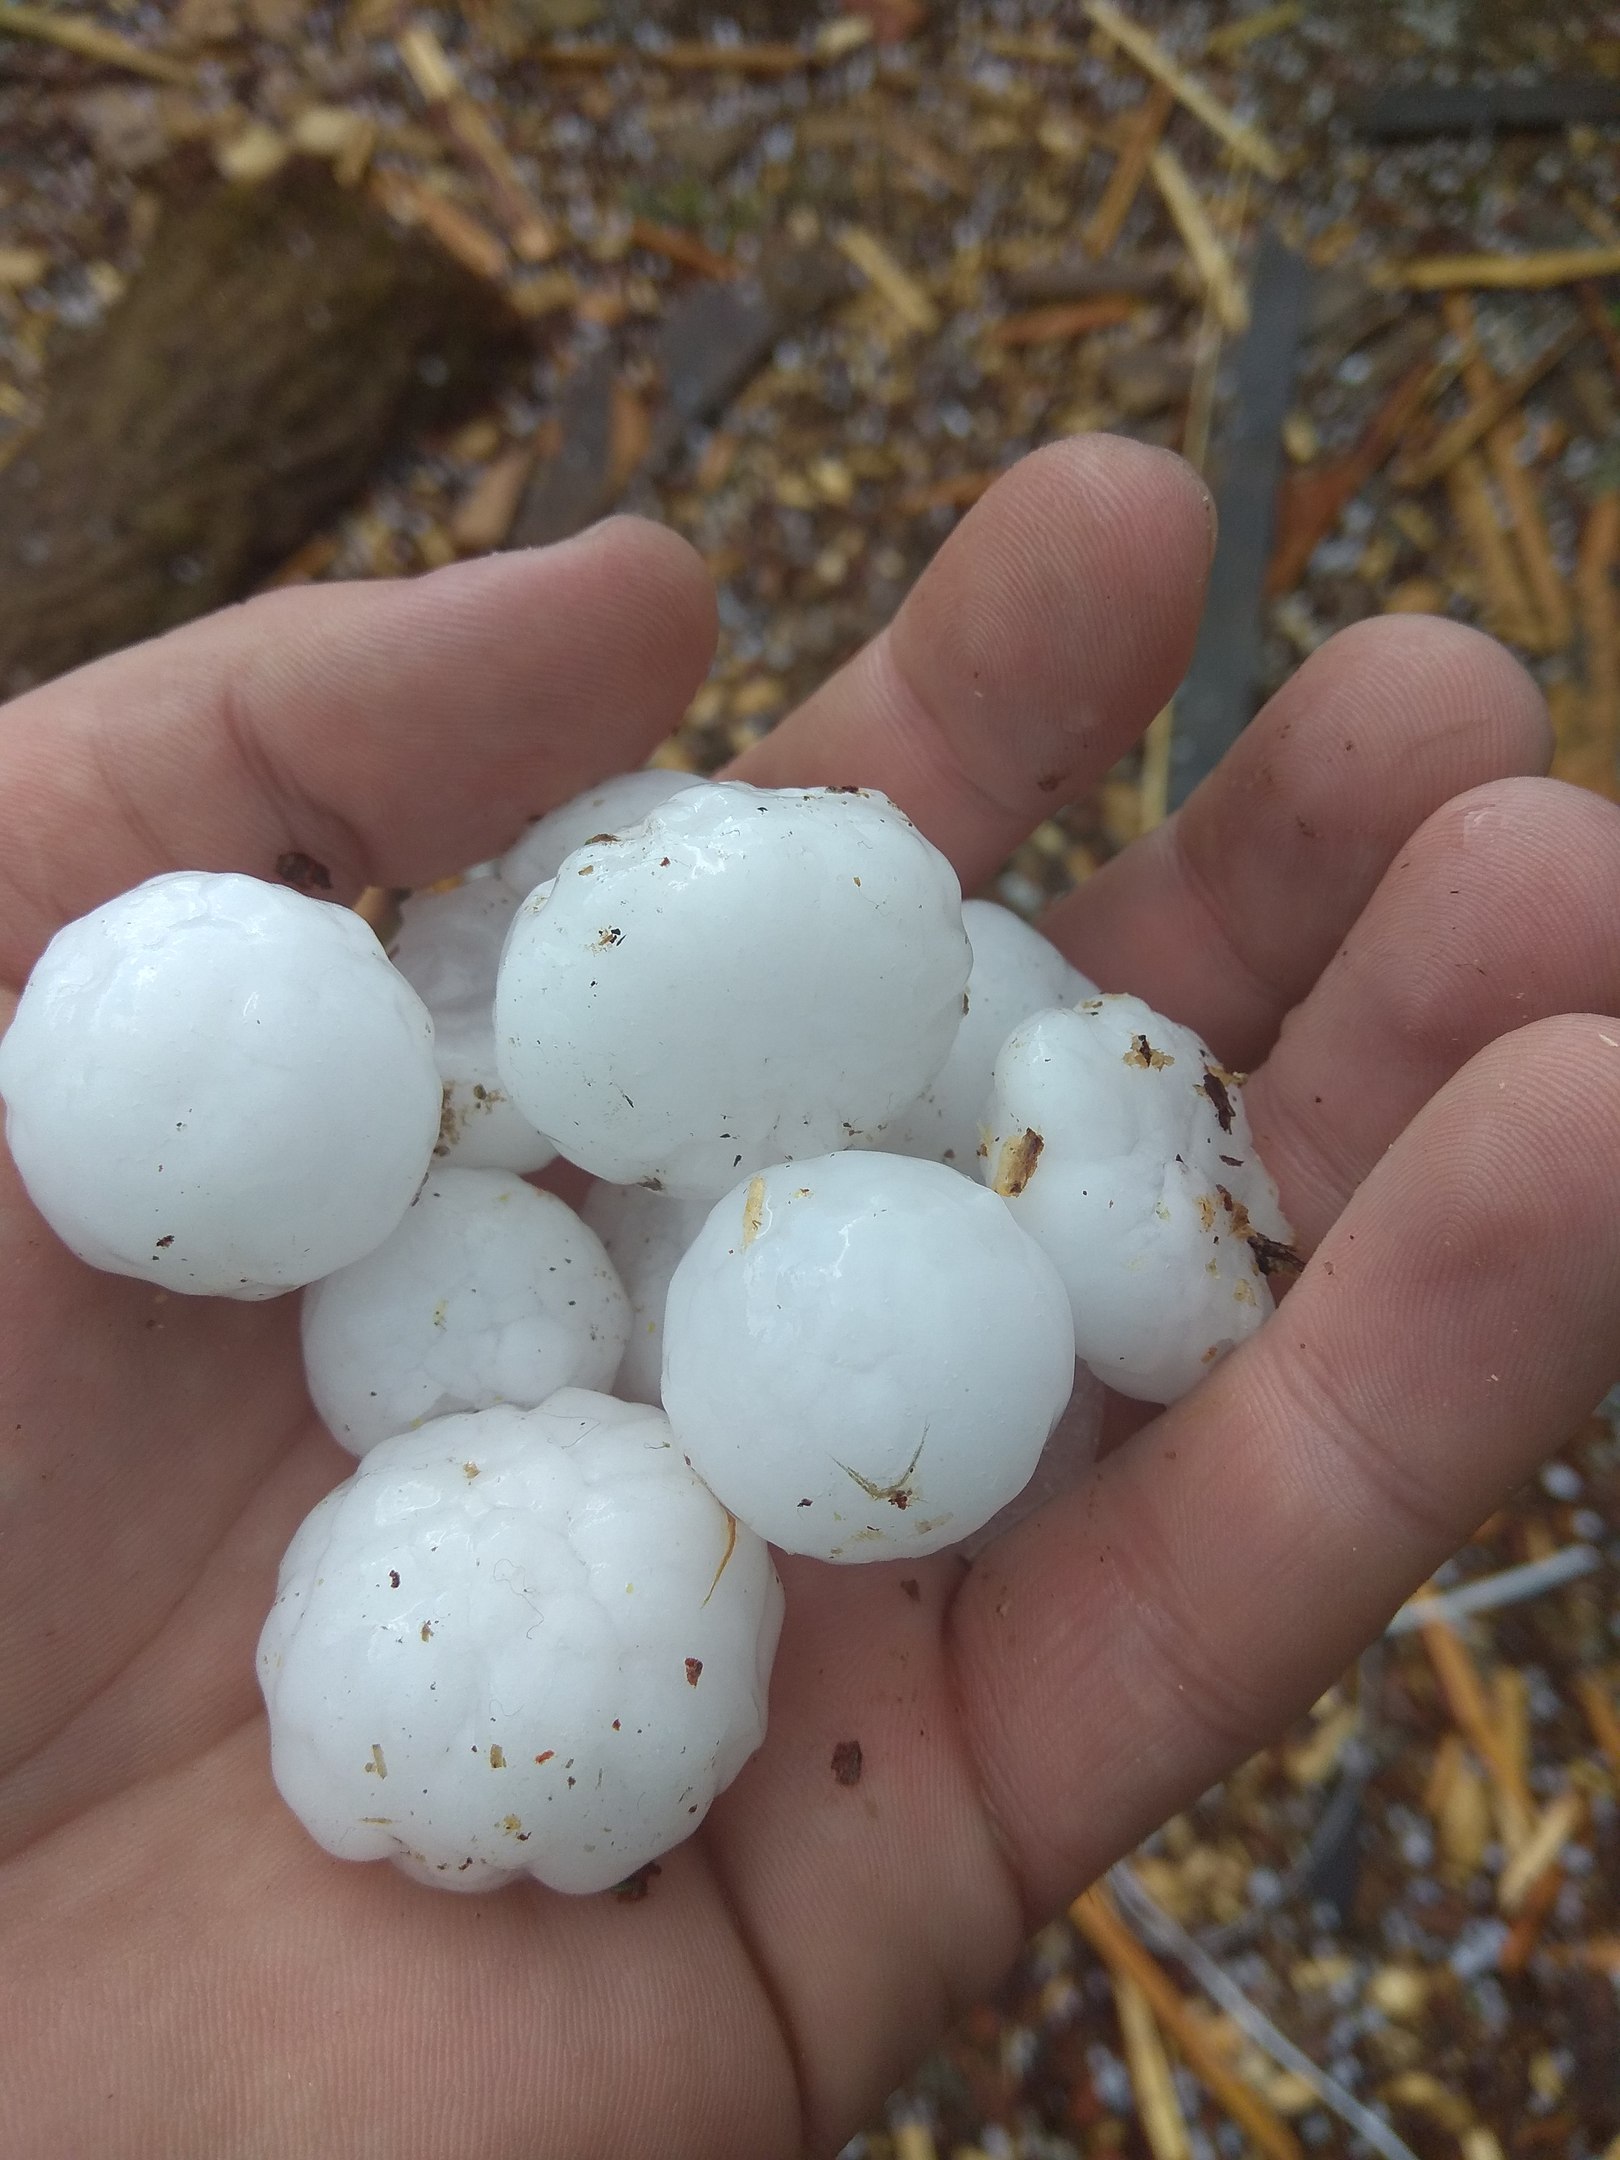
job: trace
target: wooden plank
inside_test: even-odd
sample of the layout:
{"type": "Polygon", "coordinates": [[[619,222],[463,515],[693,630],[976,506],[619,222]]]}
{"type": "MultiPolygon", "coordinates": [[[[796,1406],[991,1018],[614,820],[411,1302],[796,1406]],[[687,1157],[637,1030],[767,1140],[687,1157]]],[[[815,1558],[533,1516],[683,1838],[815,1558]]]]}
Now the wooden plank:
{"type": "Polygon", "coordinates": [[[1311,276],[1308,264],[1268,227],[1262,237],[1255,268],[1252,323],[1236,355],[1233,407],[1220,444],[1219,535],[1199,636],[1186,680],[1177,694],[1167,796],[1170,809],[1178,806],[1218,762],[1252,716],[1260,676],[1263,600],[1272,551],[1278,487],[1283,463],[1282,428],[1292,397],[1311,276]]]}
{"type": "Polygon", "coordinates": [[[1562,249],[1518,254],[1490,253],[1415,258],[1387,264],[1374,273],[1373,282],[1387,288],[1423,291],[1441,291],[1459,288],[1537,290],[1620,275],[1620,244],[1587,249],[1562,249]]]}
{"type": "Polygon", "coordinates": [[[1014,348],[1063,341],[1128,322],[1138,311],[1140,303],[1125,295],[1103,295],[1094,299],[1055,304],[1008,317],[993,326],[988,335],[990,344],[1002,348],[1014,348]]]}
{"type": "Polygon", "coordinates": [[[1465,84],[1416,83],[1382,87],[1349,108],[1358,131],[1376,140],[1395,140],[1492,131],[1557,131],[1574,124],[1599,124],[1620,118],[1620,83],[1594,76],[1546,79],[1536,82],[1501,79],[1465,84]]]}
{"type": "Polygon", "coordinates": [[[0,0],[0,34],[46,42],[96,62],[168,85],[189,88],[197,83],[197,71],[192,65],[152,51],[106,29],[92,20],[46,7],[22,4],[22,0],[0,0]]]}
{"type": "MultiPolygon", "coordinates": [[[[663,404],[652,413],[640,471],[655,476],[672,460],[693,427],[713,419],[758,371],[779,339],[848,291],[852,281],[840,257],[828,247],[787,250],[756,277],[699,283],[671,303],[656,331],[652,356],[663,390],[663,404]]],[[[511,546],[547,545],[607,515],[617,499],[624,461],[627,408],[616,396],[618,357],[610,348],[593,357],[565,387],[555,414],[557,449],[535,472],[511,529],[511,546]]]]}

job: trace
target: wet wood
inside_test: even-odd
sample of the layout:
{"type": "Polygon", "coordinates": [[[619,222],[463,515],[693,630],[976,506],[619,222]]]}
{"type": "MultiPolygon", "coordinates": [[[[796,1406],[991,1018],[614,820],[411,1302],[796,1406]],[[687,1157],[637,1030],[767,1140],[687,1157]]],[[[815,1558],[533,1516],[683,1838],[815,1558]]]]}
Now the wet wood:
{"type": "Polygon", "coordinates": [[[1174,93],[1163,83],[1155,83],[1135,113],[1129,117],[1113,171],[1096,208],[1082,232],[1082,243],[1093,257],[1107,257],[1116,244],[1147,175],[1152,156],[1162,139],[1175,104],[1174,93]]]}
{"type": "MultiPolygon", "coordinates": [[[[1548,651],[1561,650],[1573,640],[1573,613],[1552,546],[1532,473],[1523,455],[1524,428],[1521,416],[1513,415],[1492,426],[1484,437],[1487,463],[1510,513],[1510,536],[1539,620],[1536,649],[1548,651]]],[[[1478,345],[1473,307],[1465,293],[1447,295],[1442,307],[1448,327],[1470,356],[1463,363],[1462,379],[1476,410],[1492,408],[1500,386],[1478,345]]]]}
{"type": "Polygon", "coordinates": [[[1163,1967],[1137,1940],[1120,1917],[1106,1891],[1099,1885],[1078,1899],[1069,1912],[1074,1923],[1113,1972],[1126,1974],[1142,1991],[1152,2011],[1221,2108],[1247,2133],[1266,2160],[1304,2160],[1299,2141],[1256,2091],[1229,2066],[1210,2041],[1163,1967]]]}
{"type": "Polygon", "coordinates": [[[1620,118],[1620,84],[1593,76],[1526,82],[1505,79],[1464,84],[1417,83],[1382,88],[1351,109],[1360,132],[1377,140],[1393,140],[1494,131],[1557,131],[1575,124],[1599,124],[1620,118]]]}
{"type": "Polygon", "coordinates": [[[21,0],[0,0],[0,35],[43,41],[102,65],[168,85],[188,88],[196,84],[197,72],[193,65],[161,54],[122,37],[90,19],[44,7],[21,4],[21,0]]]}
{"type": "Polygon", "coordinates": [[[1287,168],[1282,155],[1261,131],[1240,120],[1195,76],[1179,65],[1149,33],[1109,0],[1084,0],[1085,11],[1095,25],[1140,67],[1167,87],[1181,103],[1238,158],[1272,181],[1282,178],[1287,168]]]}
{"type": "Polygon", "coordinates": [[[1553,339],[1539,354],[1509,376],[1493,382],[1472,404],[1470,410],[1444,430],[1431,447],[1397,466],[1397,484],[1416,490],[1432,484],[1489,435],[1509,415],[1521,406],[1526,396],[1569,355],[1587,334],[1581,325],[1573,325],[1553,339]]]}
{"type": "Polygon", "coordinates": [[[1233,406],[1220,438],[1219,533],[1199,636],[1187,677],[1175,700],[1167,786],[1168,807],[1177,807],[1216,764],[1252,716],[1259,688],[1263,601],[1273,547],[1278,489],[1282,466],[1282,423],[1291,403],[1310,282],[1309,266],[1268,227],[1262,239],[1255,272],[1253,323],[1236,356],[1233,406]]]}
{"type": "Polygon", "coordinates": [[[1520,254],[1485,253],[1470,255],[1424,257],[1386,265],[1375,276],[1375,283],[1417,291],[1441,291],[1456,288],[1538,290],[1620,274],[1620,245],[1588,249],[1562,249],[1520,254]]]}
{"type": "Polygon", "coordinates": [[[521,341],[521,327],[499,296],[422,238],[402,234],[363,197],[338,186],[323,169],[300,162],[262,189],[213,188],[191,206],[165,214],[147,264],[101,330],[54,366],[42,425],[0,478],[0,683],[35,681],[239,598],[343,504],[401,432],[466,407],[521,341]]]}
{"type": "MultiPolygon", "coordinates": [[[[784,252],[757,277],[698,283],[670,304],[654,339],[653,358],[662,393],[636,463],[647,476],[660,472],[678,450],[691,426],[713,419],[757,371],[783,335],[849,290],[849,276],[837,253],[817,246],[784,252]]],[[[609,348],[589,359],[564,388],[555,416],[558,450],[537,469],[513,523],[511,545],[542,545],[566,537],[610,512],[626,475],[627,411],[617,392],[620,361],[609,348]]]]}

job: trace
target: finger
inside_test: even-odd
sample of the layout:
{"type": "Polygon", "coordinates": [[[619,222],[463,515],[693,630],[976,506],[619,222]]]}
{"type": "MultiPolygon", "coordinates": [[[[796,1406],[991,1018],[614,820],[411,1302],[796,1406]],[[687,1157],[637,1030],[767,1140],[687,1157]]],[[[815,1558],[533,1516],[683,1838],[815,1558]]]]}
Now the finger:
{"type": "Polygon", "coordinates": [[[787,721],[737,762],[734,775],[763,786],[860,784],[888,793],[951,858],[969,890],[994,871],[1036,825],[1103,771],[1134,741],[1170,693],[1190,657],[1212,541],[1212,512],[1204,485],[1180,459],[1118,438],[1097,435],[1057,443],[1026,458],[993,488],[949,538],[889,626],[787,721]]]}
{"type": "Polygon", "coordinates": [[[640,521],[616,520],[553,549],[486,558],[417,580],[279,591],[107,659],[20,698],[0,712],[0,791],[8,805],[8,841],[0,884],[0,974],[17,981],[59,924],[163,869],[236,869],[272,878],[281,855],[298,850],[326,868],[339,895],[369,883],[421,883],[507,845],[527,818],[604,774],[635,764],[677,721],[710,659],[713,597],[698,557],[673,534],[640,521]]]}
{"type": "Polygon", "coordinates": [[[1488,779],[1544,770],[1551,746],[1540,692],[1504,650],[1476,632],[1428,618],[1387,618],[1345,631],[1321,648],[1273,699],[1177,815],[1133,846],[1049,912],[1042,926],[1081,968],[1108,988],[1129,989],[1203,1035],[1230,1065],[1250,1070],[1267,1051],[1285,1012],[1310,989],[1412,830],[1447,798],[1488,779]]]}
{"type": "Polygon", "coordinates": [[[1384,1151],[1453,1073],[1491,1040],[1536,1019],[1571,1011],[1620,1009],[1620,808],[1591,794],[1548,779],[1497,782],[1454,799],[1428,820],[1397,859],[1334,961],[1284,1026],[1276,1050],[1244,1091],[1258,1150],[1283,1191],[1288,1217],[1307,1248],[1319,1239],[1384,1151]]]}
{"type": "Polygon", "coordinates": [[[1032,1912],[1045,1913],[1306,1707],[1432,1570],[1591,1408],[1620,1359],[1620,1021],[1565,1016],[1492,1044],[1428,1107],[1367,1179],[1276,1316],[1193,1393],[1098,1470],[1092,1483],[987,1554],[965,1584],[952,1616],[958,1688],[987,1801],[1020,1870],[1032,1912]]]}

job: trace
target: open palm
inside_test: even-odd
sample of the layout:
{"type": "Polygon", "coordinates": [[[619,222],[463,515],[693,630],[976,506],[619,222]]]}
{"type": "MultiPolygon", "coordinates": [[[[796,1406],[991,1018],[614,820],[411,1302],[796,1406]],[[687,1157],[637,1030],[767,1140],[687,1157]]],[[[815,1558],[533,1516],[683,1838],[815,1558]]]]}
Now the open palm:
{"type": "MultiPolygon", "coordinates": [[[[293,1307],[180,1299],[79,1266],[0,1171],[0,1972],[8,2149],[20,2155],[537,2160],[628,2153],[748,2160],[835,2148],[961,2006],[994,1982],[1027,1931],[1172,1809],[1281,1727],[1602,1391],[1620,1351],[1620,1024],[1590,1016],[1620,1005],[1620,815],[1542,778],[1546,727],[1534,689],[1497,647],[1449,625],[1393,620],[1346,634],[1309,662],[1185,811],[1060,905],[1047,927],[1086,971],[1200,1028],[1228,1063],[1252,1070],[1250,1114],[1312,1261],[1277,1317],[1180,1406],[1144,1426],[1079,1487],[981,1558],[833,1571],[793,1562],[766,1747],[640,1900],[440,1896],[318,1851],[274,1795],[251,1657],[281,1551],[301,1515],[347,1468],[303,1391],[293,1307]]],[[[88,669],[0,713],[0,979],[17,987],[56,925],[163,868],[235,868],[268,877],[290,849],[330,865],[335,891],[428,881],[506,844],[524,817],[641,758],[674,724],[708,662],[713,610],[700,564],[667,533],[620,521],[556,550],[455,568],[414,584],[283,593],[88,669]]],[[[888,790],[975,882],[1134,739],[1186,664],[1208,553],[1207,503],[1174,460],[1101,438],[1032,457],[971,514],[885,634],[740,766],[761,784],[860,782],[888,790]]]]}

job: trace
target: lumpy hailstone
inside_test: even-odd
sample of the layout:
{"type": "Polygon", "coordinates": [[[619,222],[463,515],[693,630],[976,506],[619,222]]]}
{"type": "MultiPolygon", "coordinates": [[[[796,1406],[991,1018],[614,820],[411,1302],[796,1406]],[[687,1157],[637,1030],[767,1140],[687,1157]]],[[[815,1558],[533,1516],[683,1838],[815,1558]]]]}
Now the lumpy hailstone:
{"type": "Polygon", "coordinates": [[[498,874],[521,898],[555,877],[565,857],[602,833],[620,834],[684,789],[700,784],[686,773],[645,769],[617,775],[586,791],[533,822],[497,865],[498,874]]]}
{"type": "Polygon", "coordinates": [[[505,1403],[532,1408],[564,1386],[606,1390],[613,1381],[631,1328],[629,1302],[599,1238],[558,1198],[501,1172],[446,1169],[433,1174],[398,1228],[376,1251],[307,1290],[303,1310],[304,1365],[315,1405],[337,1439],[358,1455],[388,1437],[442,1417],[505,1403]]]}
{"type": "Polygon", "coordinates": [[[615,1183],[649,1182],[713,1198],[753,1167],[839,1148],[913,1098],[944,1062],[956,1033],[970,961],[957,881],[946,859],[882,796],[851,791],[757,790],[737,782],[686,788],[619,838],[578,849],[517,914],[502,961],[496,996],[496,1040],[503,1078],[519,1108],[573,1161],[615,1183]]]}
{"type": "Polygon", "coordinates": [[[564,1892],[604,1890],[689,1835],[763,1738],[769,1673],[782,1617],[782,1597],[766,1547],[732,1520],[685,1466],[660,1412],[568,1389],[537,1411],[498,1409],[446,1420],[380,1445],[307,1517],[288,1551],[257,1657],[270,1725],[273,1776],[285,1800],[325,1850],[344,1860],[392,1859],[420,1881],[458,1890],[489,1890],[524,1872],[564,1892]]]}
{"type": "Polygon", "coordinates": [[[664,1316],[669,1284],[678,1263],[709,1216],[710,1202],[638,1186],[620,1186],[596,1181],[587,1193],[581,1211],[584,1222],[599,1236],[630,1300],[629,1340],[611,1391],[622,1398],[656,1405],[660,1402],[664,1316]]]}
{"type": "Polygon", "coordinates": [[[1069,964],[1050,941],[1005,907],[973,899],[963,903],[963,922],[973,953],[962,1022],[944,1066],[917,1099],[873,1135],[869,1144],[884,1151],[947,1162],[967,1175],[976,1175],[983,1114],[995,1059],[1008,1034],[1021,1020],[1042,1009],[1096,995],[1096,986],[1069,964]]]}
{"type": "Polygon", "coordinates": [[[677,1440],[698,1473],[739,1519],[784,1549],[842,1562],[931,1553],[975,1531],[1027,1483],[1071,1392],[1075,1350],[1066,1296],[1055,1268],[995,1196],[941,1164],[871,1153],[844,1153],[770,1169],[735,1189],[717,1206],[674,1274],[666,1311],[663,1398],[677,1440]]]}
{"type": "Polygon", "coordinates": [[[183,1291],[261,1299],[329,1273],[376,1247],[400,1221],[430,1163],[442,1105],[430,1017],[358,915],[248,876],[180,871],[154,878],[59,931],[34,969],[0,1053],[9,1146],[31,1197],[60,1239],[90,1264],[183,1291]]]}
{"type": "Polygon", "coordinates": [[[495,1054],[492,1012],[497,968],[504,941],[522,896],[497,877],[481,875],[447,891],[424,890],[403,902],[400,927],[390,951],[394,964],[425,1002],[434,1022],[436,1059],[444,1090],[439,1139],[434,1152],[439,1160],[458,1167],[534,1172],[554,1160],[556,1148],[517,1111],[500,1081],[495,1054]]]}
{"type": "Polygon", "coordinates": [[[1126,1395],[1166,1404],[1189,1390],[1225,1352],[1258,1328],[1274,1304],[1259,1260],[1290,1237],[1272,1182],[1254,1152],[1239,1088],[1194,1034],[1129,996],[1109,996],[1034,1016],[1013,1031],[996,1061],[983,1174],[1057,1265],[1071,1297],[1077,1352],[1105,1382],[1126,1395]]]}

